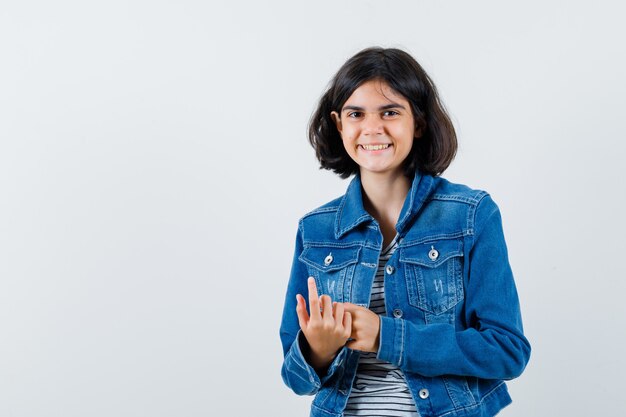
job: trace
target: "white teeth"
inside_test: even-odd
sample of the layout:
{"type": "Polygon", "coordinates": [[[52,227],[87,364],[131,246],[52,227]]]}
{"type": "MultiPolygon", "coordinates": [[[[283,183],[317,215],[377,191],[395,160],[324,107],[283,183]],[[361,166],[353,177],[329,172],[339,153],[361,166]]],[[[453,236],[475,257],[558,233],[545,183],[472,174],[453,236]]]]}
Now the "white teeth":
{"type": "Polygon", "coordinates": [[[361,145],[363,149],[371,151],[380,150],[385,149],[389,147],[389,144],[383,144],[379,145],[361,145]]]}

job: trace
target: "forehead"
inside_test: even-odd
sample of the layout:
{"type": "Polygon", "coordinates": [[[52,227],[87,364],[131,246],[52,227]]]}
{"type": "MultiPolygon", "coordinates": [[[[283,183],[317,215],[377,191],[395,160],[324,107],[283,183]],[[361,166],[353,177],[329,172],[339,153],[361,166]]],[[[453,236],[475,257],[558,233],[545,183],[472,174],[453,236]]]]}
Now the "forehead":
{"type": "Polygon", "coordinates": [[[348,105],[357,105],[363,107],[384,105],[391,104],[399,104],[404,106],[408,106],[408,100],[402,95],[394,90],[383,80],[370,80],[363,83],[353,91],[344,104],[344,107],[348,105]]]}

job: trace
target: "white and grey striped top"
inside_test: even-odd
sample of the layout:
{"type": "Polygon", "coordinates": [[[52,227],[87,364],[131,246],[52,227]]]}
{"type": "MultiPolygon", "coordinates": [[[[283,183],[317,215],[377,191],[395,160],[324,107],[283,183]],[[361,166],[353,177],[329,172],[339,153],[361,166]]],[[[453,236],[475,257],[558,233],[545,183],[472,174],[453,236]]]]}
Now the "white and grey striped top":
{"type": "MultiPolygon", "coordinates": [[[[393,364],[377,359],[375,353],[363,352],[360,357],[356,374],[351,393],[344,411],[344,416],[370,416],[374,417],[391,416],[415,417],[419,415],[416,409],[415,404],[401,370],[393,364]]],[[[384,274],[385,265],[398,247],[397,236],[380,255],[378,266],[371,293],[370,309],[381,316],[385,313],[384,274]]]]}

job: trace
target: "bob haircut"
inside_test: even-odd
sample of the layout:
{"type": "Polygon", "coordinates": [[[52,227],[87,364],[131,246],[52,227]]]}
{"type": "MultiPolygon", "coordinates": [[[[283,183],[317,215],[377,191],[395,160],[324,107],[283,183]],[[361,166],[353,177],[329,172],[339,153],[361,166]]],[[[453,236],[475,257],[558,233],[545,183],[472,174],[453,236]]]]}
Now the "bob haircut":
{"type": "Polygon", "coordinates": [[[410,54],[398,49],[390,48],[371,47],[360,51],[346,62],[338,71],[320,100],[317,108],[311,118],[308,129],[309,140],[323,169],[332,170],[344,179],[359,172],[359,165],[352,160],[344,148],[342,139],[331,116],[332,110],[341,114],[342,107],[355,90],[363,83],[372,80],[381,80],[409,101],[416,128],[416,136],[412,148],[403,165],[405,175],[412,178],[416,170],[435,176],[443,173],[454,159],[457,149],[456,134],[452,123],[439,98],[435,85],[423,69],[410,54]]]}

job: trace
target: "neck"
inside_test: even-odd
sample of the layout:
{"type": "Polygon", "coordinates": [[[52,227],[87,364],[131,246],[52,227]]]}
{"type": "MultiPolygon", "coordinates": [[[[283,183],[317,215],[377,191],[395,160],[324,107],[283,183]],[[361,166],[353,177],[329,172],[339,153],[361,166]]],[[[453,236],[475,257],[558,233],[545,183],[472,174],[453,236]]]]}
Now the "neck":
{"type": "Polygon", "coordinates": [[[411,181],[401,172],[379,174],[381,173],[361,172],[361,182],[363,190],[363,198],[364,208],[378,221],[387,241],[389,236],[393,237],[396,234],[395,227],[405,200],[411,185],[411,181]]]}

